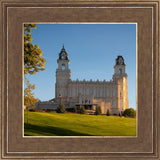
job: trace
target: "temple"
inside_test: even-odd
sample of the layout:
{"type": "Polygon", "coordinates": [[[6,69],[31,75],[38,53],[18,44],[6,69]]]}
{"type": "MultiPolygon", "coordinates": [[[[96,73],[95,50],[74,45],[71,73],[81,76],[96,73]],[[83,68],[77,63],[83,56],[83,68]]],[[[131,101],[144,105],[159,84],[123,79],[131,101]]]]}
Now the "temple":
{"type": "Polygon", "coordinates": [[[55,96],[55,98],[49,101],[42,102],[38,102],[36,105],[36,109],[51,109],[56,110],[59,105],[60,99],[61,98],[65,108],[74,108],[74,106],[78,106],[81,107],[82,105],[88,110],[95,110],[97,105],[101,107],[102,114],[106,114],[107,110],[108,108],[110,112],[112,114],[119,114],[128,108],[128,94],[127,79],[127,75],[125,71],[126,66],[124,60],[124,59],[120,54],[115,60],[114,73],[112,78],[113,79],[109,81],[103,80],[105,81],[98,81],[100,80],[95,81],[89,80],[91,81],[82,80],[84,81],[79,81],[78,79],[75,81],[71,80],[71,72],[69,66],[70,61],[69,60],[68,55],[63,44],[63,46],[59,54],[59,57],[57,61],[58,65],[58,67],[56,70],[55,96]]]}

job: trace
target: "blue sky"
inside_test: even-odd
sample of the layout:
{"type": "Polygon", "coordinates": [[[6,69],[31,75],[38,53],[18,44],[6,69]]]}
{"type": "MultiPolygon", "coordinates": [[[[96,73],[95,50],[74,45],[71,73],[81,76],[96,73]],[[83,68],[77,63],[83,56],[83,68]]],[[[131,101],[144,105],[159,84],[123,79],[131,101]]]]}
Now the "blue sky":
{"type": "Polygon", "coordinates": [[[41,71],[34,75],[27,75],[27,77],[30,81],[36,87],[34,91],[35,97],[40,99],[42,101],[51,99],[55,97],[55,73],[58,66],[57,61],[59,54],[63,44],[69,56],[70,64],[69,66],[71,71],[71,79],[74,80],[78,79],[81,80],[85,79],[90,81],[90,79],[95,80],[99,79],[101,81],[105,80],[107,81],[111,80],[114,73],[115,60],[118,54],[124,57],[126,65],[126,72],[128,75],[128,89],[129,107],[136,108],[136,24],[37,24],[37,29],[33,29],[32,32],[33,44],[38,44],[43,51],[43,56],[46,60],[47,64],[46,63],[45,71],[41,71]]]}

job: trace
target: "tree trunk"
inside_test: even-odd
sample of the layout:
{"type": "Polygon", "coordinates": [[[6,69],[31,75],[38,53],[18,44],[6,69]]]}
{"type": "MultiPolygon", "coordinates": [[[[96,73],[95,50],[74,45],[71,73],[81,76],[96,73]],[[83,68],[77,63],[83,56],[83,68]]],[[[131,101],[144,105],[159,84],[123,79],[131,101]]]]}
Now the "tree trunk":
{"type": "Polygon", "coordinates": [[[27,126],[29,123],[29,107],[27,107],[27,126]]]}

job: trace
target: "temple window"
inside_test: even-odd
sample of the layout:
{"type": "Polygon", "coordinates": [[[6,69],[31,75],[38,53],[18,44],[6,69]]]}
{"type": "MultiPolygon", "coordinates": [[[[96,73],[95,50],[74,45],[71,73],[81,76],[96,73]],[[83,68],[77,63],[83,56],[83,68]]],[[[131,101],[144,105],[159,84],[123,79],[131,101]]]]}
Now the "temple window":
{"type": "Polygon", "coordinates": [[[122,69],[120,67],[119,72],[121,75],[122,73],[122,69]]]}
{"type": "Polygon", "coordinates": [[[65,98],[67,95],[67,90],[65,90],[65,98]]]}
{"type": "Polygon", "coordinates": [[[89,89],[86,89],[86,95],[89,95],[89,89]]]}
{"type": "Polygon", "coordinates": [[[59,90],[59,95],[63,96],[62,95],[62,90],[59,90]]]}
{"type": "Polygon", "coordinates": [[[120,99],[122,95],[122,91],[120,91],[120,99]]]}
{"type": "Polygon", "coordinates": [[[59,83],[60,87],[62,84],[62,80],[60,80],[59,83]]]}
{"type": "Polygon", "coordinates": [[[107,87],[106,92],[106,96],[109,97],[109,89],[107,87]]]}
{"type": "Polygon", "coordinates": [[[65,70],[65,64],[62,64],[62,70],[65,70]]]}
{"type": "Polygon", "coordinates": [[[115,95],[115,89],[113,89],[112,94],[114,97],[115,95]]]}
{"type": "Polygon", "coordinates": [[[72,88],[72,96],[75,96],[75,88],[72,88]]]}
{"type": "Polygon", "coordinates": [[[95,98],[96,96],[96,89],[93,89],[93,94],[95,98]]]}
{"type": "Polygon", "coordinates": [[[112,103],[113,107],[115,107],[115,100],[113,100],[112,103]]]}
{"type": "Polygon", "coordinates": [[[100,96],[101,98],[103,94],[102,93],[102,89],[100,89],[100,96]]]}
{"type": "Polygon", "coordinates": [[[69,80],[65,80],[65,85],[67,85],[68,81],[69,80]]]}
{"type": "Polygon", "coordinates": [[[79,94],[82,94],[82,89],[79,89],[79,94]]]}

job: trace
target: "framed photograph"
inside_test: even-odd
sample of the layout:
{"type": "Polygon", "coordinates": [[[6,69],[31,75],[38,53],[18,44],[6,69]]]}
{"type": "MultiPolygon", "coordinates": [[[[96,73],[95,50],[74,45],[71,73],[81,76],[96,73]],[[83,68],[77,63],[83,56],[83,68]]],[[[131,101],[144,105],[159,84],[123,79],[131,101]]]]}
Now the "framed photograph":
{"type": "Polygon", "coordinates": [[[136,34],[137,24],[120,23],[114,24],[109,23],[103,24],[84,24],[24,24],[24,37],[25,41],[24,46],[24,129],[24,136],[72,136],[92,136],[136,136],[136,61],[136,34]],[[27,35],[32,30],[32,43],[28,41],[27,35]],[[35,26],[38,28],[33,30],[35,26]],[[34,50],[32,49],[34,45],[34,50]]]}
{"type": "Polygon", "coordinates": [[[80,0],[72,1],[68,0],[64,1],[58,1],[54,0],[48,1],[39,0],[37,1],[1,0],[1,41],[0,45],[1,51],[1,78],[0,82],[1,86],[1,147],[1,159],[137,159],[160,160],[160,128],[159,124],[160,120],[159,95],[159,42],[159,0],[155,1],[140,1],[136,0],[132,1],[101,1],[95,0],[88,1],[80,0]]]}

